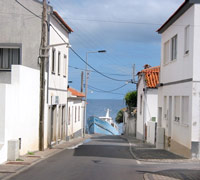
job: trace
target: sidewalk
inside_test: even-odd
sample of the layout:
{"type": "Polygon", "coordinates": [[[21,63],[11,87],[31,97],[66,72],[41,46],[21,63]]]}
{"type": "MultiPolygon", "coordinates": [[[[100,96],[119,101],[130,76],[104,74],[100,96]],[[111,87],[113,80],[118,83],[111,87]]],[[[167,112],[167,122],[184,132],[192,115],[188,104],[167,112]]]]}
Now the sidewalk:
{"type": "Polygon", "coordinates": [[[20,157],[17,161],[10,161],[0,165],[0,179],[2,180],[6,180],[14,176],[27,169],[43,160],[56,154],[66,149],[77,145],[84,142],[85,141],[91,136],[87,135],[86,136],[85,138],[78,138],[67,142],[63,142],[57,145],[56,145],[51,149],[47,149],[44,151],[42,151],[34,152],[34,155],[27,155],[29,154],[20,157]]]}
{"type": "Polygon", "coordinates": [[[122,138],[124,138],[129,142],[131,154],[132,154],[134,158],[140,161],[153,162],[164,162],[168,163],[175,162],[188,162],[199,161],[197,160],[187,159],[183,157],[172,153],[166,150],[160,149],[156,149],[155,145],[149,144],[133,137],[126,136],[122,136],[122,138]]]}
{"type": "MultiPolygon", "coordinates": [[[[125,138],[129,143],[130,147],[130,151],[133,157],[137,160],[143,162],[164,163],[170,164],[183,163],[200,163],[200,161],[198,160],[187,159],[183,157],[177,155],[165,150],[161,150],[157,149],[156,148],[155,146],[144,142],[142,140],[138,140],[134,137],[122,136],[122,138],[125,138]]],[[[186,180],[184,179],[191,180],[199,180],[200,178],[200,167],[198,166],[194,169],[186,169],[166,170],[155,172],[149,172],[144,174],[144,179],[147,180],[186,180]]]]}

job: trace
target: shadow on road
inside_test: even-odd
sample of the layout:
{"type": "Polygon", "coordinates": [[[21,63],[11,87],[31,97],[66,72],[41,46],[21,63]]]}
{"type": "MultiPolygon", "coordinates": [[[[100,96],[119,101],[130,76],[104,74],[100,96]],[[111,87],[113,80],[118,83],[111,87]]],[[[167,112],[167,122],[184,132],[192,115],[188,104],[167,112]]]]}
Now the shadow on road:
{"type": "Polygon", "coordinates": [[[151,175],[158,176],[164,176],[163,178],[164,180],[164,177],[173,178],[183,180],[200,180],[200,170],[196,170],[180,169],[169,169],[167,170],[159,171],[155,172],[143,171],[139,171],[137,172],[147,173],[151,175]]]}
{"type": "Polygon", "coordinates": [[[129,145],[127,144],[128,143],[119,137],[121,136],[94,136],[96,137],[91,137],[92,141],[79,147],[74,150],[74,156],[78,156],[97,157],[114,158],[127,159],[132,159],[132,157],[129,151],[129,145]]]}

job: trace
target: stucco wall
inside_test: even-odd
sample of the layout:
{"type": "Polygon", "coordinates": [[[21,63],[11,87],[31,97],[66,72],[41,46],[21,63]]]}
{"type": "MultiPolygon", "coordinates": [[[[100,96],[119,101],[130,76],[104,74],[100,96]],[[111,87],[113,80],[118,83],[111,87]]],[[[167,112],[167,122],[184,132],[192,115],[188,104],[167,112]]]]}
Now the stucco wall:
{"type": "MultiPolygon", "coordinates": [[[[38,18],[26,10],[21,6],[14,0],[1,0],[0,2],[1,12],[3,12],[1,15],[0,21],[1,25],[0,32],[1,36],[0,37],[0,47],[5,45],[8,44],[13,44],[17,43],[22,45],[22,65],[36,69],[39,69],[38,60],[39,50],[41,39],[41,19],[38,18]]],[[[42,12],[42,4],[39,3],[33,0],[20,0],[20,3],[27,7],[36,14],[40,16],[41,16],[42,12]]],[[[0,81],[1,83],[1,79],[6,80],[0,76],[0,81]]]]}
{"type": "Polygon", "coordinates": [[[192,78],[193,74],[193,57],[194,41],[193,37],[194,31],[194,25],[193,27],[194,21],[194,6],[193,6],[186,12],[175,22],[162,34],[161,41],[161,65],[160,82],[163,83],[172,82],[187,79],[192,78]],[[172,61],[167,64],[164,64],[164,43],[171,39],[173,36],[177,35],[177,59],[172,61]],[[185,31],[185,27],[187,26],[190,25],[189,36],[189,54],[186,55],[184,52],[185,31]]]}
{"type": "MultiPolygon", "coordinates": [[[[21,138],[21,148],[20,153],[21,155],[25,154],[29,151],[34,151],[38,150],[39,128],[39,71],[33,69],[18,65],[14,65],[12,68],[12,84],[1,84],[0,87],[1,94],[0,95],[2,100],[0,104],[2,115],[0,118],[1,130],[0,139],[5,143],[0,151],[0,157],[5,157],[0,162],[6,161],[7,155],[7,146],[8,140],[17,139],[21,138]]],[[[45,149],[47,146],[47,117],[45,114],[45,138],[44,136],[45,142],[45,149]]],[[[46,115],[47,106],[45,106],[45,113],[46,115]]]]}
{"type": "Polygon", "coordinates": [[[82,130],[83,126],[84,118],[84,102],[82,100],[73,98],[74,99],[68,99],[68,111],[70,106],[70,123],[67,128],[68,132],[67,136],[69,137],[73,137],[73,135],[82,130]],[[78,109],[80,106],[80,121],[78,121],[78,109]],[[77,120],[75,122],[75,107],[77,107],[77,113],[76,111],[77,115],[76,113],[77,120]],[[72,112],[72,108],[73,106],[73,110],[72,112]]]}
{"type": "MultiPolygon", "coordinates": [[[[200,15],[200,4],[195,4],[189,9],[165,31],[162,35],[161,67],[160,80],[161,83],[164,83],[164,86],[159,88],[158,107],[162,108],[161,121],[159,121],[159,126],[165,128],[165,133],[166,137],[171,137],[172,144],[179,144],[187,149],[192,149],[192,142],[196,142],[199,143],[200,139],[200,106],[199,102],[200,96],[200,84],[199,86],[200,76],[199,69],[200,63],[199,59],[200,55],[200,41],[198,37],[200,36],[200,23],[199,19],[200,15]],[[189,124],[184,124],[181,117],[179,122],[175,122],[174,117],[174,100],[175,96],[189,96],[189,107],[188,111],[189,117],[189,124]],[[164,64],[164,43],[172,38],[176,33],[178,38],[177,43],[177,59],[167,64],[164,64]],[[167,98],[167,110],[169,110],[169,97],[172,97],[172,116],[171,121],[169,121],[170,117],[167,113],[167,119],[164,115],[164,99],[165,95],[167,98]],[[187,54],[184,53],[185,45],[185,27],[189,25],[189,53],[187,54]],[[165,87],[165,83],[169,83],[172,82],[176,82],[175,84],[167,85],[165,87]],[[179,82],[183,80],[187,80],[187,82],[179,82]]],[[[171,149],[175,149],[172,146],[171,149]]]]}
{"type": "Polygon", "coordinates": [[[158,95],[158,91],[159,90],[155,89],[146,88],[145,84],[144,75],[140,81],[139,80],[138,88],[137,107],[137,130],[136,137],[139,139],[143,139],[144,137],[144,127],[145,123],[147,126],[147,122],[152,120],[152,117],[155,117],[157,121],[157,109],[158,95]],[[140,98],[142,94],[142,112],[140,113],[141,102],[140,98]]]}
{"type": "Polygon", "coordinates": [[[144,81],[144,77],[142,77],[138,84],[137,95],[137,122],[136,124],[137,128],[136,137],[139,139],[143,139],[144,123],[143,114],[144,116],[144,93],[143,89],[145,86],[144,81]],[[141,95],[142,97],[142,106],[141,104],[141,95]],[[142,107],[142,110],[141,108],[142,107]]]}
{"type": "Polygon", "coordinates": [[[176,141],[185,146],[189,148],[191,148],[191,132],[192,114],[192,108],[189,109],[189,123],[188,125],[184,125],[181,121],[181,119],[180,118],[180,122],[175,122],[174,117],[174,97],[177,96],[181,96],[179,97],[185,96],[189,96],[189,107],[192,107],[192,82],[188,83],[185,83],[167,86],[161,87],[160,86],[159,90],[158,107],[162,107],[162,114],[161,125],[164,129],[165,127],[165,135],[172,138],[173,141],[176,141]],[[167,98],[167,111],[169,111],[169,96],[173,97],[172,98],[172,108],[171,121],[169,121],[170,118],[168,114],[167,118],[164,118],[164,113],[163,109],[164,105],[164,96],[168,97],[167,98]]]}
{"type": "MultiPolygon", "coordinates": [[[[67,102],[67,96],[68,76],[68,66],[69,50],[66,46],[68,45],[64,45],[62,46],[55,46],[54,48],[50,48],[49,55],[49,88],[51,88],[52,89],[49,94],[49,102],[51,102],[51,96],[59,96],[59,104],[66,104],[67,102]],[[55,49],[55,73],[52,73],[52,49],[55,49]],[[58,73],[58,52],[60,52],[60,76],[58,73]],[[66,77],[64,74],[64,55],[68,56],[67,57],[66,62],[66,77]]],[[[69,42],[69,35],[57,21],[51,16],[50,20],[51,24],[62,37],[66,42],[69,42]]],[[[50,27],[50,38],[49,45],[58,44],[64,43],[63,41],[53,29],[54,28],[50,27]]]]}

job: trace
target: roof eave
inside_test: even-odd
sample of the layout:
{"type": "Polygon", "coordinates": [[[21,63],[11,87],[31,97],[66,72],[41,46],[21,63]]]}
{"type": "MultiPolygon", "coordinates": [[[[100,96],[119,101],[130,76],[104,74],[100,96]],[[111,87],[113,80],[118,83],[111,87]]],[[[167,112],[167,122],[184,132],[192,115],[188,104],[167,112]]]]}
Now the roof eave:
{"type": "Polygon", "coordinates": [[[56,11],[53,11],[53,14],[60,22],[68,31],[69,33],[74,32],[72,29],[63,19],[56,11]]]}
{"type": "Polygon", "coordinates": [[[160,35],[161,34],[171,26],[178,18],[182,15],[195,3],[197,3],[197,1],[195,0],[186,0],[175,12],[157,31],[160,35]]]}

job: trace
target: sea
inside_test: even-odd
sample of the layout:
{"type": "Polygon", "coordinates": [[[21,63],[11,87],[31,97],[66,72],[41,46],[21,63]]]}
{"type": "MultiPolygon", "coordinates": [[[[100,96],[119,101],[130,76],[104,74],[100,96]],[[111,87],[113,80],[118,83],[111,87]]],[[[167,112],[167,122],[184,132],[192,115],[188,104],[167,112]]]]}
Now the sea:
{"type": "MultiPolygon", "coordinates": [[[[125,104],[124,100],[102,99],[88,99],[87,110],[87,119],[91,116],[97,116],[97,117],[101,116],[105,116],[108,108],[110,109],[110,117],[115,121],[117,114],[122,108],[126,107],[125,104]]],[[[117,126],[119,126],[120,132],[122,132],[122,124],[121,124],[117,126]]]]}

